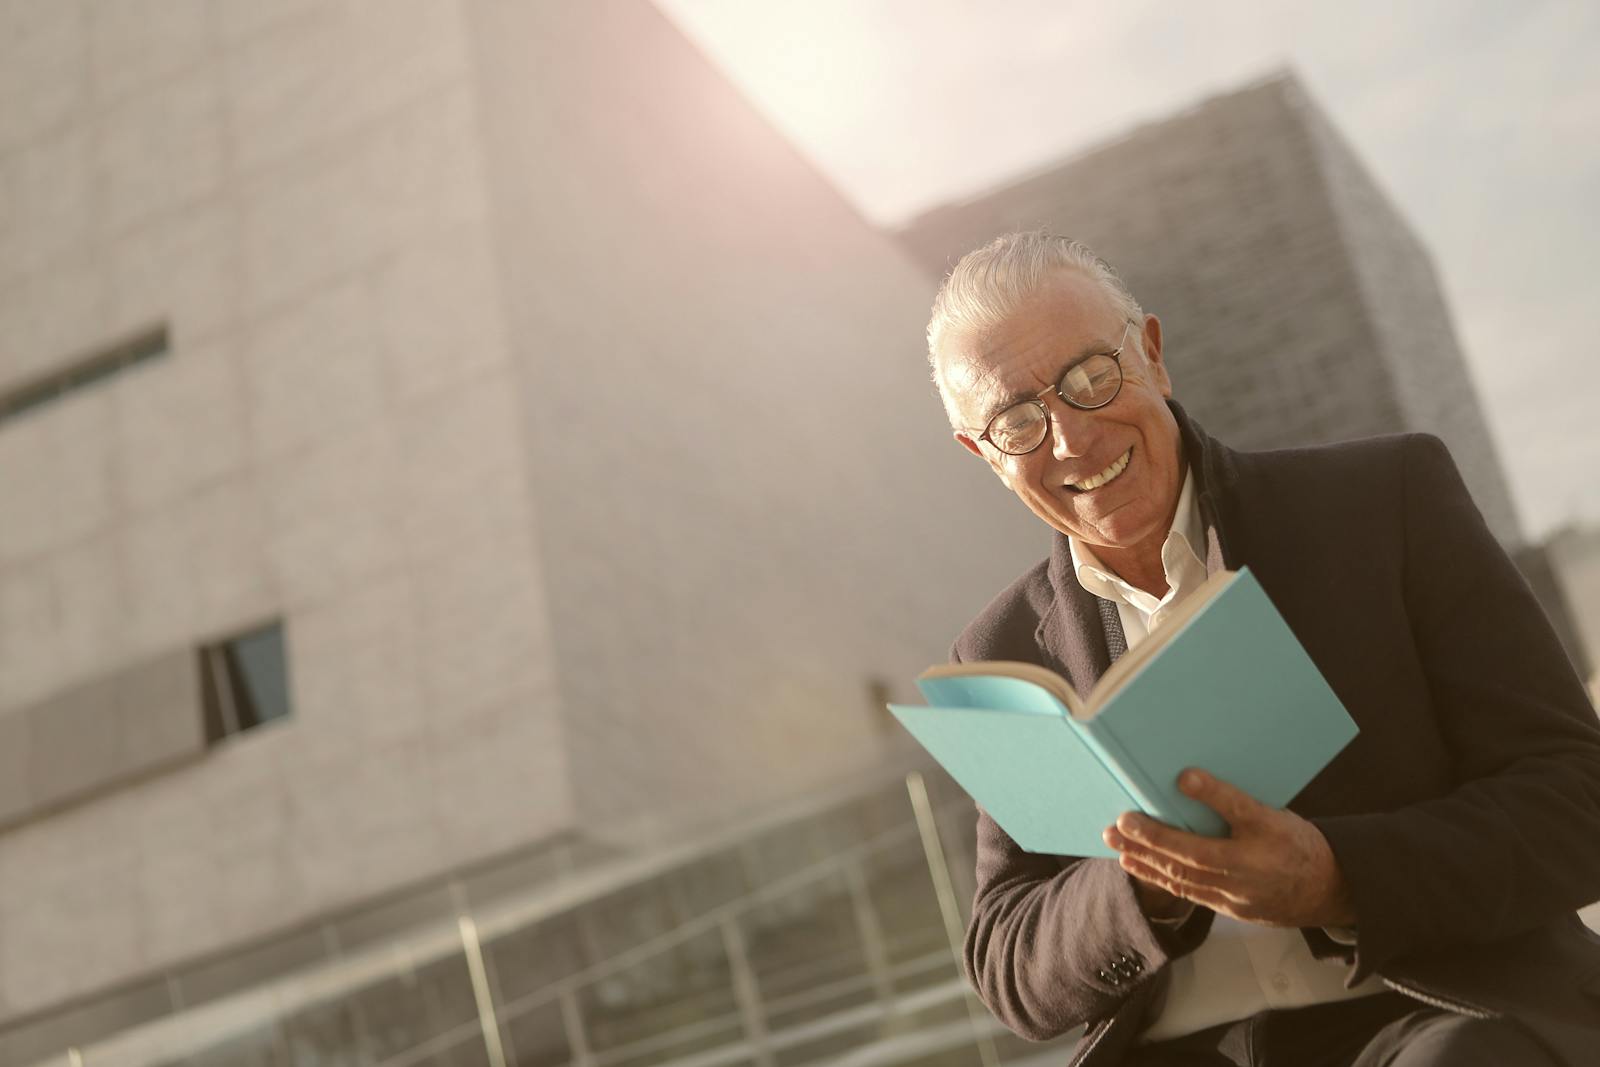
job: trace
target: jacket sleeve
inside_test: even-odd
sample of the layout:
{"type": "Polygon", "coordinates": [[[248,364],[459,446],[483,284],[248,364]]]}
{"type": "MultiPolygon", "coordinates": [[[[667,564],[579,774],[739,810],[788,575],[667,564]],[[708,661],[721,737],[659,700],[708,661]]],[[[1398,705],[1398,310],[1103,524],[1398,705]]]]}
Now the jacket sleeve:
{"type": "Polygon", "coordinates": [[[975,900],[964,944],[965,971],[982,1000],[999,1020],[1022,1037],[1043,1041],[1109,1015],[1144,984],[1164,981],[1167,960],[1197,947],[1209,925],[1211,913],[1199,908],[1180,928],[1157,930],[1142,914],[1129,877],[1112,859],[1055,857],[1024,852],[980,807],[977,824],[975,900]]]}
{"type": "Polygon", "coordinates": [[[1528,585],[1490,533],[1442,442],[1426,434],[1408,437],[1404,451],[1404,601],[1440,732],[1453,762],[1455,787],[1448,794],[1392,812],[1316,818],[1350,885],[1359,922],[1354,983],[1398,957],[1444,946],[1501,939],[1541,926],[1600,897],[1600,725],[1570,662],[1528,585]]]}

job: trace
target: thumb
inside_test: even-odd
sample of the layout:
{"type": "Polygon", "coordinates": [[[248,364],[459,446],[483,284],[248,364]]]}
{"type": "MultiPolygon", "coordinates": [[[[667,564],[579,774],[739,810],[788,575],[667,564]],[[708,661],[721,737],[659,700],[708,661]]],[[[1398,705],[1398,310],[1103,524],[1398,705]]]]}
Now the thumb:
{"type": "Polygon", "coordinates": [[[1198,768],[1188,768],[1179,777],[1179,787],[1186,794],[1213,809],[1233,828],[1252,822],[1272,810],[1238,788],[1198,768]]]}

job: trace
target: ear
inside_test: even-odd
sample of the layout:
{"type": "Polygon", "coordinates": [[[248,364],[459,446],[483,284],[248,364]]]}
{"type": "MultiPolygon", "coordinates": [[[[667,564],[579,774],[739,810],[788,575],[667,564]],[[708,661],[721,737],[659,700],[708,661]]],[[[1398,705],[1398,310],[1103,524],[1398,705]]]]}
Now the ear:
{"type": "Polygon", "coordinates": [[[953,435],[956,441],[973,454],[981,458],[985,458],[977,441],[968,433],[964,431],[954,431],[953,435]]]}
{"type": "Polygon", "coordinates": [[[1153,314],[1147,314],[1141,334],[1141,346],[1153,380],[1164,397],[1171,397],[1172,387],[1162,355],[1162,331],[1158,317],[1153,314]]]}

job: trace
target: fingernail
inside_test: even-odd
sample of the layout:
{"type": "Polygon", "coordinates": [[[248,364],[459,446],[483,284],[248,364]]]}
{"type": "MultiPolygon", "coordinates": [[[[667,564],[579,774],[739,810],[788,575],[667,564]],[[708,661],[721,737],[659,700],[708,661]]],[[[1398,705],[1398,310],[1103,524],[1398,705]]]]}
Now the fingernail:
{"type": "Polygon", "coordinates": [[[1180,787],[1186,791],[1192,792],[1202,787],[1203,783],[1202,775],[1198,771],[1188,770],[1183,773],[1180,778],[1180,787]]]}

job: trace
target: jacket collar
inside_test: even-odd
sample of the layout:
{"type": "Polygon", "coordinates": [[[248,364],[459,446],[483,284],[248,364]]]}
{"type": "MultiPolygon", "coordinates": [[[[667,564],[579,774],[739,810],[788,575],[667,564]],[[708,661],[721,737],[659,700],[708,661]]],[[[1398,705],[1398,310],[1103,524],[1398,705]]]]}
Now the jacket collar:
{"type": "MultiPolygon", "coordinates": [[[[1037,645],[1047,658],[1056,661],[1050,665],[1069,679],[1080,694],[1085,696],[1111,663],[1100,599],[1083,588],[1073,575],[1069,538],[1058,532],[1054,535],[1047,571],[1053,602],[1034,633],[1037,645]]],[[[1195,479],[1195,490],[1205,536],[1205,561],[1208,574],[1224,568],[1236,569],[1239,564],[1236,542],[1235,498],[1236,468],[1233,452],[1208,435],[1196,425],[1176,400],[1166,401],[1178,425],[1182,447],[1195,479]]]]}

